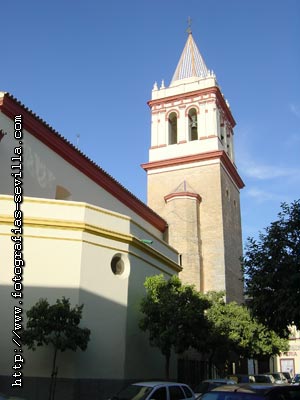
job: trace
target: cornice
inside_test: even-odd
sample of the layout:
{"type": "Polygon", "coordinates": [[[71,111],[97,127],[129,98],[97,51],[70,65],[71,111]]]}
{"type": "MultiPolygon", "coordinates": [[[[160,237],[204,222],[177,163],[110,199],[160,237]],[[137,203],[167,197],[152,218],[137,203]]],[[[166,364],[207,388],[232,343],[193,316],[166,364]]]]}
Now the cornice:
{"type": "Polygon", "coordinates": [[[178,198],[190,198],[195,200],[199,202],[200,204],[201,200],[201,196],[199,194],[186,191],[184,192],[176,192],[169,194],[164,197],[165,202],[167,202],[173,199],[178,198]]]}
{"type": "Polygon", "coordinates": [[[220,150],[221,151],[216,151],[192,155],[161,160],[142,164],[142,168],[146,171],[175,166],[179,166],[187,164],[206,161],[213,160],[220,160],[239,189],[242,189],[245,185],[231,161],[228,156],[224,151],[220,150]]]}
{"type": "MultiPolygon", "coordinates": [[[[28,217],[23,220],[25,234],[22,237],[30,236],[28,228],[33,228],[49,230],[50,229],[62,231],[77,231],[95,236],[101,237],[130,245],[131,245],[166,265],[174,270],[178,273],[182,268],[176,263],[152,247],[144,243],[133,235],[106,229],[95,225],[77,221],[52,219],[32,217],[28,217]]],[[[1,215],[0,220],[0,225],[6,225],[13,226],[14,222],[13,216],[1,215]]],[[[56,237],[60,240],[77,240],[74,238],[56,237]]],[[[82,238],[80,241],[84,241],[82,238]]],[[[91,242],[89,243],[93,244],[95,243],[91,242]]]]}
{"type": "Polygon", "coordinates": [[[181,100],[190,99],[190,98],[198,95],[202,95],[215,94],[218,102],[224,111],[227,118],[233,127],[237,124],[236,123],[226,102],[220,90],[217,86],[213,86],[213,87],[192,91],[180,94],[178,94],[151,100],[147,103],[151,109],[155,105],[162,105],[166,103],[181,100]]]}

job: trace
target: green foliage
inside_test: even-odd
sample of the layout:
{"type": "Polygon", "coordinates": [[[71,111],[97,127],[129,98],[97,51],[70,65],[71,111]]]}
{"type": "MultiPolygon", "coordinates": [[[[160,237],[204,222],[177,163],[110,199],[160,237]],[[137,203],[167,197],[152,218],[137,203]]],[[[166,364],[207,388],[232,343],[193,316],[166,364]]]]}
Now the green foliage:
{"type": "Polygon", "coordinates": [[[265,233],[260,233],[258,241],[248,237],[243,262],[243,268],[245,276],[246,292],[249,298],[249,306],[256,317],[263,323],[283,337],[288,335],[288,325],[294,325],[300,330],[300,310],[299,306],[300,302],[300,199],[288,205],[284,202],[281,206],[282,211],[278,215],[278,219],[265,229],[265,233]]]}
{"type": "Polygon", "coordinates": [[[144,284],[147,292],[146,296],[142,299],[141,308],[143,315],[140,321],[140,328],[144,331],[148,331],[151,345],[158,347],[166,359],[166,377],[168,377],[168,364],[172,349],[177,353],[181,353],[197,343],[204,342],[207,329],[207,322],[204,313],[209,305],[208,301],[190,285],[183,285],[177,276],[172,276],[168,281],[161,275],[155,275],[147,278],[144,284]]]}
{"type": "Polygon", "coordinates": [[[235,302],[226,303],[224,302],[222,293],[211,293],[207,295],[211,300],[211,306],[207,312],[207,317],[210,322],[212,327],[211,331],[215,347],[221,345],[223,350],[225,346],[228,352],[232,351],[244,358],[260,358],[263,356],[269,356],[278,354],[288,349],[288,345],[286,340],[280,338],[274,331],[270,331],[262,324],[252,317],[249,311],[244,305],[240,305],[235,302]]]}
{"type": "Polygon", "coordinates": [[[69,300],[64,297],[60,300],[58,298],[55,304],[50,305],[46,299],[41,299],[26,312],[27,318],[26,328],[22,333],[22,343],[30,349],[35,351],[37,347],[45,345],[52,345],[54,350],[50,385],[49,390],[49,400],[54,400],[55,392],[55,382],[58,369],[56,365],[57,352],[60,351],[62,352],[68,349],[74,351],[78,348],[82,350],[86,350],[90,336],[90,330],[86,328],[80,328],[79,326],[82,316],[83,305],[72,308],[69,300]]]}
{"type": "Polygon", "coordinates": [[[252,316],[246,306],[233,302],[225,304],[223,292],[211,292],[205,295],[198,292],[191,285],[183,285],[178,277],[174,276],[167,281],[162,274],[146,278],[145,285],[147,293],[142,300],[141,305],[142,317],[140,321],[140,329],[148,332],[151,345],[158,347],[166,359],[166,376],[168,380],[168,363],[172,349],[177,353],[181,353],[188,349],[193,348],[207,355],[210,363],[221,364],[230,360],[233,354],[242,358],[260,358],[264,356],[276,355],[288,349],[287,340],[280,338],[274,331],[269,330],[252,316]]]}
{"type": "Polygon", "coordinates": [[[64,351],[68,349],[75,351],[78,347],[82,350],[86,350],[90,335],[90,330],[86,328],[81,328],[78,326],[82,317],[82,313],[83,305],[72,308],[69,300],[64,297],[60,300],[57,300],[55,304],[50,305],[46,299],[41,299],[26,313],[28,318],[26,328],[22,334],[22,341],[30,349],[34,350],[39,346],[52,344],[56,350],[64,351]]]}

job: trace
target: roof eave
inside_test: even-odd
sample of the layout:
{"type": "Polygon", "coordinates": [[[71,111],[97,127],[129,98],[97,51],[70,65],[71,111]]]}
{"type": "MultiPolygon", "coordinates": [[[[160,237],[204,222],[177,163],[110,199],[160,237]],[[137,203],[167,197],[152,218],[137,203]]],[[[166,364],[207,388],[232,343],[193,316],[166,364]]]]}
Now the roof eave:
{"type": "Polygon", "coordinates": [[[73,166],[95,182],[97,184],[115,197],[130,209],[148,222],[162,232],[166,230],[167,226],[167,222],[146,205],[111,176],[99,166],[92,161],[44,121],[25,106],[10,94],[2,92],[0,96],[0,110],[8,117],[12,119],[17,115],[23,115],[23,127],[31,134],[58,154],[73,166]]]}

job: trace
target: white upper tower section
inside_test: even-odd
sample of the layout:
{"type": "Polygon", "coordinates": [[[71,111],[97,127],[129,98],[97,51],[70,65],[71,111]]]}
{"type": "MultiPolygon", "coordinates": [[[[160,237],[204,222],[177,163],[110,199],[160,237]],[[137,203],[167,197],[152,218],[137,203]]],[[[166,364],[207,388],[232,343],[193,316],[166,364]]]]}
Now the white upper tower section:
{"type": "Polygon", "coordinates": [[[155,83],[152,92],[152,97],[148,104],[152,111],[151,146],[149,156],[149,163],[181,157],[207,154],[220,151],[224,152],[234,164],[233,131],[235,123],[228,104],[221,92],[214,73],[208,69],[204,60],[193,38],[190,30],[185,45],[169,87],[165,87],[164,81],[160,87],[155,83]]]}

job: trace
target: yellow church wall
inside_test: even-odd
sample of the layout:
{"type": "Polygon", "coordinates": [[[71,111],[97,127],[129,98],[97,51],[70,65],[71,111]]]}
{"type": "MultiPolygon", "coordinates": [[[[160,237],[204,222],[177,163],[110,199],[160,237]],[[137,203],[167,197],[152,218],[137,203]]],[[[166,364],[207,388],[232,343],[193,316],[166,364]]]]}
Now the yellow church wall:
{"type": "MultiPolygon", "coordinates": [[[[144,282],[146,277],[161,273],[167,278],[171,277],[170,270],[166,268],[159,270],[152,268],[150,271],[147,263],[143,262],[136,256],[130,256],[131,266],[131,273],[129,278],[128,289],[126,343],[125,370],[125,378],[128,379],[133,376],[138,380],[148,379],[148,380],[160,378],[165,380],[165,359],[157,348],[147,345],[148,341],[148,335],[135,328],[141,315],[139,309],[140,300],[144,293],[144,282]]],[[[170,376],[173,380],[177,380],[177,357],[172,353],[170,364],[170,376]]]]}
{"type": "MultiPolygon", "coordinates": [[[[25,266],[23,270],[23,294],[22,303],[11,297],[13,270],[13,243],[11,239],[11,229],[13,225],[14,202],[11,196],[0,196],[0,246],[1,254],[6,254],[0,267],[0,316],[2,322],[0,326],[1,346],[0,375],[10,375],[15,346],[12,340],[12,329],[13,311],[15,305],[22,307],[24,319],[27,310],[42,297],[47,298],[51,304],[63,296],[70,298],[72,304],[84,304],[82,325],[91,329],[91,339],[86,351],[68,352],[58,354],[59,377],[70,378],[87,378],[116,379],[157,376],[162,376],[163,360],[160,354],[150,348],[147,336],[138,329],[139,301],[145,292],[143,284],[146,277],[153,274],[164,273],[167,277],[181,270],[175,262],[179,255],[169,246],[165,244],[165,254],[158,251],[155,247],[156,239],[153,235],[153,246],[143,244],[140,240],[147,232],[134,221],[126,216],[84,203],[32,198],[25,198],[21,206],[23,214],[24,229],[23,240],[25,266]],[[111,260],[117,253],[125,260],[125,274],[115,276],[111,267],[111,260]],[[140,367],[140,354],[146,354],[149,362],[140,367]],[[135,342],[139,343],[139,347],[134,351],[135,342]],[[131,231],[132,227],[138,238],[131,231]]],[[[24,348],[24,375],[48,377],[51,370],[52,350],[40,347],[35,353],[24,348]]],[[[160,248],[164,245],[157,239],[160,248]]]]}

